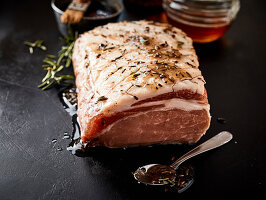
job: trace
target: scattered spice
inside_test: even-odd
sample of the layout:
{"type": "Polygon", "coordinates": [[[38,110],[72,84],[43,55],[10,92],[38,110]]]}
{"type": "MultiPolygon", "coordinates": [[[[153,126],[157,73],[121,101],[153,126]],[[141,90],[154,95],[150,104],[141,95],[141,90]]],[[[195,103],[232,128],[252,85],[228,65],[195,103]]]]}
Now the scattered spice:
{"type": "Polygon", "coordinates": [[[188,62],[185,63],[187,64],[193,68],[197,68],[195,66],[188,62]]]}
{"type": "Polygon", "coordinates": [[[164,41],[166,42],[159,45],[162,47],[167,47],[168,45],[167,41],[164,41]]]}
{"type": "Polygon", "coordinates": [[[119,56],[116,58],[110,61],[113,62],[123,57],[122,55],[120,56],[119,56]]]}
{"type": "Polygon", "coordinates": [[[155,57],[160,57],[161,58],[162,57],[160,53],[157,52],[154,56],[155,57]]]}
{"type": "Polygon", "coordinates": [[[169,26],[164,29],[163,32],[165,33],[169,33],[167,32],[172,31],[172,26],[169,25],[169,26]]]}
{"type": "Polygon", "coordinates": [[[104,101],[108,99],[107,97],[103,96],[102,96],[98,98],[98,101],[104,101]]]}
{"type": "Polygon", "coordinates": [[[145,31],[143,32],[149,32],[150,30],[150,28],[149,27],[145,27],[145,31]]]}
{"type": "MultiPolygon", "coordinates": [[[[133,75],[137,73],[140,69],[140,68],[130,73],[130,75],[133,75]]],[[[137,74],[137,76],[138,76],[138,75],[137,74]]]]}
{"type": "Polygon", "coordinates": [[[104,51],[116,48],[113,46],[110,47],[106,47],[106,48],[102,50],[104,51]]]}
{"type": "Polygon", "coordinates": [[[101,49],[105,49],[107,46],[107,44],[105,44],[101,43],[98,48],[101,49]]]}
{"type": "Polygon", "coordinates": [[[141,37],[139,37],[139,41],[143,44],[145,45],[149,45],[150,43],[147,38],[141,37]]]}
{"type": "Polygon", "coordinates": [[[157,45],[155,45],[154,48],[154,50],[159,50],[161,48],[157,45]]]}
{"type": "Polygon", "coordinates": [[[161,74],[158,76],[161,78],[165,78],[165,75],[161,74]]]}
{"type": "Polygon", "coordinates": [[[105,44],[101,43],[98,48],[100,50],[106,51],[107,50],[108,50],[116,48],[114,46],[108,47],[107,48],[107,44],[105,44]]]}
{"type": "Polygon", "coordinates": [[[138,100],[138,97],[136,96],[132,96],[136,99],[134,100],[138,100]]]}
{"type": "Polygon", "coordinates": [[[139,72],[138,74],[134,74],[133,77],[135,77],[135,78],[139,76],[140,74],[139,72]]]}
{"type": "Polygon", "coordinates": [[[179,41],[177,41],[178,47],[180,47],[181,48],[184,43],[185,42],[179,41]]]}
{"type": "Polygon", "coordinates": [[[138,64],[136,65],[144,63],[146,62],[143,61],[135,61],[134,63],[138,64]]]}
{"type": "Polygon", "coordinates": [[[102,117],[101,125],[104,126],[106,122],[106,119],[102,117]]]}

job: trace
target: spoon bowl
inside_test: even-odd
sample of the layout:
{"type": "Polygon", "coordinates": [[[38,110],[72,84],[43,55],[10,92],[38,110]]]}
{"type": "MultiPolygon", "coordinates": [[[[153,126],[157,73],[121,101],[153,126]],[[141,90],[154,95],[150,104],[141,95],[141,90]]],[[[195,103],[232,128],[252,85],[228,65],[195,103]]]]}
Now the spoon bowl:
{"type": "Polygon", "coordinates": [[[151,164],[140,167],[136,170],[133,175],[134,175],[135,179],[142,183],[149,185],[164,185],[169,183],[169,181],[172,182],[170,181],[174,182],[176,177],[176,172],[174,169],[167,165],[155,164],[151,164]]]}
{"type": "Polygon", "coordinates": [[[147,185],[164,185],[168,184],[175,185],[176,173],[176,171],[181,164],[188,159],[195,156],[199,154],[218,147],[228,142],[233,138],[232,134],[226,131],[223,131],[213,137],[185,154],[169,166],[167,165],[155,164],[151,164],[143,166],[137,169],[133,174],[135,179],[139,182],[143,183],[147,185]]]}

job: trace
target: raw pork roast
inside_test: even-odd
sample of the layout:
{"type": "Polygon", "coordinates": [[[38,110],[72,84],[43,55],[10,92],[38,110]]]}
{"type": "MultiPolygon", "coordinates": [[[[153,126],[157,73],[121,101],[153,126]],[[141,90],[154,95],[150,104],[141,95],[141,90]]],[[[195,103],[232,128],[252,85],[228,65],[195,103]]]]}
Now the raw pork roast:
{"type": "Polygon", "coordinates": [[[114,23],[98,27],[81,35],[75,43],[73,55],[73,62],[78,92],[78,114],[82,135],[82,141],[91,147],[100,145],[113,148],[157,144],[193,143],[197,142],[210,126],[209,106],[206,91],[204,87],[205,82],[198,67],[199,63],[192,44],[192,40],[181,30],[168,24],[148,21],[135,21],[114,23]]]}

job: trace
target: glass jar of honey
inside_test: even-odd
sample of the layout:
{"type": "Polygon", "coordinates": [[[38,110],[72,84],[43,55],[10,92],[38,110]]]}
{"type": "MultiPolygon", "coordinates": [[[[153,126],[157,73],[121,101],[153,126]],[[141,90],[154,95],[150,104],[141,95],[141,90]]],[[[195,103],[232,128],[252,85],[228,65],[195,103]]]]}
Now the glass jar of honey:
{"type": "Polygon", "coordinates": [[[168,22],[177,27],[181,29],[197,43],[205,43],[214,41],[222,37],[229,28],[233,20],[236,16],[240,8],[240,0],[163,0],[163,7],[166,12],[168,22]]]}

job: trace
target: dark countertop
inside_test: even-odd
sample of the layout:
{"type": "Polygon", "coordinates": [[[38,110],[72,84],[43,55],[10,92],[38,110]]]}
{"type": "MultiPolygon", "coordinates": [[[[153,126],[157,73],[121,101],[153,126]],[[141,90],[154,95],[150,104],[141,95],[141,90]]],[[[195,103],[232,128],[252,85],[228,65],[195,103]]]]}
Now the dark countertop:
{"type": "MultiPolygon", "coordinates": [[[[0,10],[0,137],[0,200],[15,199],[29,200],[34,199],[111,199],[171,199],[191,199],[196,197],[200,199],[231,199],[234,195],[259,197],[266,192],[266,173],[266,130],[265,125],[266,101],[265,78],[266,71],[265,62],[266,20],[265,1],[241,1],[241,8],[236,21],[226,35],[220,40],[211,44],[203,45],[195,45],[200,61],[201,70],[207,82],[206,86],[211,106],[212,121],[211,126],[207,133],[199,142],[203,142],[222,130],[230,130],[235,138],[223,147],[201,155],[187,162],[195,168],[195,181],[190,189],[181,194],[165,193],[162,188],[144,186],[137,183],[133,178],[131,173],[139,166],[155,162],[169,164],[173,155],[177,158],[196,145],[174,145],[111,150],[105,149],[94,152],[88,157],[84,158],[73,156],[69,151],[65,150],[70,141],[63,138],[65,132],[71,133],[72,128],[70,116],[65,112],[58,98],[58,89],[54,88],[44,92],[36,87],[44,75],[41,65],[46,52],[36,50],[32,56],[23,44],[25,40],[34,41],[38,39],[43,39],[48,47],[47,53],[56,53],[60,48],[59,36],[49,0],[37,1],[29,0],[23,1],[1,3],[0,10]],[[222,117],[227,120],[227,124],[221,124],[216,121],[217,117],[222,117]],[[57,143],[53,144],[52,139],[58,139],[57,143]],[[57,151],[57,147],[62,147],[63,151],[57,151]]],[[[124,12],[120,19],[137,19],[134,15],[124,12]]]]}

